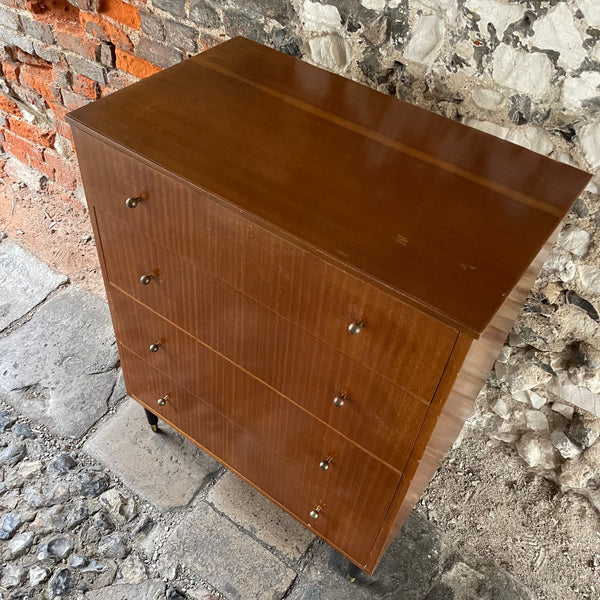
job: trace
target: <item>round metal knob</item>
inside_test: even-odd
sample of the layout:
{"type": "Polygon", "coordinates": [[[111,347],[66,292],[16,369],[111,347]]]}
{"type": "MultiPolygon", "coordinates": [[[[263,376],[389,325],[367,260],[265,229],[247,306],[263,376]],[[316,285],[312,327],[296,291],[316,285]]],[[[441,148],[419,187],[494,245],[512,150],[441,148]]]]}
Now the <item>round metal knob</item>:
{"type": "Polygon", "coordinates": [[[340,407],[344,406],[346,395],[344,394],[340,394],[334,398],[333,402],[336,407],[340,407]]]}
{"type": "Polygon", "coordinates": [[[158,352],[160,344],[161,343],[154,343],[149,346],[149,350],[154,353],[158,352]]]}
{"type": "Polygon", "coordinates": [[[326,460],[322,460],[319,464],[319,468],[323,471],[327,471],[329,469],[330,465],[330,459],[324,459],[326,460]]]}
{"type": "Polygon", "coordinates": [[[143,200],[139,197],[128,197],[125,202],[127,207],[132,209],[137,207],[137,205],[143,200]]]}
{"type": "Polygon", "coordinates": [[[153,277],[153,275],[144,275],[140,277],[140,282],[144,285],[148,285],[151,281],[153,277]]]}
{"type": "Polygon", "coordinates": [[[360,321],[356,322],[352,322],[348,327],[348,332],[352,335],[358,335],[361,331],[364,326],[364,322],[363,321],[360,321]]]}
{"type": "Polygon", "coordinates": [[[318,519],[321,508],[320,506],[319,506],[312,510],[311,510],[309,514],[310,518],[315,519],[315,520],[318,519]]]}
{"type": "Polygon", "coordinates": [[[164,406],[166,404],[168,397],[168,395],[165,395],[157,400],[157,404],[160,406],[164,406]]]}

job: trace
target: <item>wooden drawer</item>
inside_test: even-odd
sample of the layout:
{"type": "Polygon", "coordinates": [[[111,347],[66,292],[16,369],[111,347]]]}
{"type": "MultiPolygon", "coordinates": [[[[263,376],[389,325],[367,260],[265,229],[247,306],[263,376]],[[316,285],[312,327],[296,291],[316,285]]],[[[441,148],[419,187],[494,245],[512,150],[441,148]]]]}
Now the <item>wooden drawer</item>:
{"type": "Polygon", "coordinates": [[[156,172],[142,163],[106,146],[96,143],[98,153],[102,155],[97,167],[86,174],[86,190],[88,202],[122,220],[119,248],[121,252],[135,251],[137,238],[142,234],[175,253],[300,326],[353,358],[395,381],[427,398],[432,397],[457,335],[454,329],[409,306],[367,283],[318,258],[257,225],[237,212],[223,207],[200,190],[190,188],[156,172]],[[125,198],[141,194],[145,199],[133,210],[126,207],[125,198]],[[363,320],[365,325],[359,335],[348,335],[348,324],[363,320]]]}
{"type": "MultiPolygon", "coordinates": [[[[286,386],[292,385],[300,363],[312,363],[305,376],[317,378],[325,364],[328,371],[342,369],[357,371],[360,378],[370,379],[361,365],[302,329],[217,279],[211,276],[144,236],[132,236],[127,225],[97,210],[96,214],[109,281],[272,385],[295,399],[286,386]],[[139,277],[143,275],[152,275],[149,285],[142,285],[139,277]]],[[[425,362],[421,352],[416,351],[403,362],[398,360],[392,381],[427,402],[431,399],[445,362],[434,357],[425,362]],[[427,375],[422,374],[427,366],[427,375]]],[[[427,347],[435,337],[435,332],[422,332],[423,345],[427,347]]],[[[334,396],[345,389],[345,387],[332,390],[334,396]]],[[[317,390],[311,387],[306,392],[314,394],[317,390]]]]}
{"type": "MultiPolygon", "coordinates": [[[[319,395],[308,393],[302,395],[303,407],[352,440],[398,470],[403,470],[428,407],[376,375],[366,384],[362,393],[352,387],[353,379],[348,376],[348,397],[340,408],[332,402],[332,393],[342,385],[332,372],[328,395],[319,395]]],[[[207,347],[115,288],[111,288],[110,299],[117,339],[153,366],[177,381],[181,386],[193,392],[200,385],[206,386],[213,376],[215,365],[223,363],[221,368],[232,372],[238,370],[232,365],[228,366],[224,360],[207,347]],[[151,344],[157,344],[158,348],[154,353],[149,349],[151,344]]],[[[300,369],[299,381],[303,380],[304,370],[300,369]]],[[[213,397],[218,393],[216,388],[208,397],[213,397]]],[[[215,380],[215,386],[223,385],[219,380],[215,380]]]]}
{"type": "Polygon", "coordinates": [[[206,382],[206,387],[198,387],[193,394],[150,366],[120,343],[119,348],[124,370],[128,393],[181,431],[220,460],[265,492],[318,534],[344,550],[362,565],[366,560],[368,551],[380,527],[400,478],[399,474],[355,446],[252,378],[224,362],[213,371],[214,379],[206,382]],[[331,465],[327,471],[319,469],[319,461],[331,456],[331,465]],[[157,396],[168,394],[167,403],[162,408],[156,404],[157,396]],[[317,520],[309,518],[310,511],[321,506],[317,520]]]}

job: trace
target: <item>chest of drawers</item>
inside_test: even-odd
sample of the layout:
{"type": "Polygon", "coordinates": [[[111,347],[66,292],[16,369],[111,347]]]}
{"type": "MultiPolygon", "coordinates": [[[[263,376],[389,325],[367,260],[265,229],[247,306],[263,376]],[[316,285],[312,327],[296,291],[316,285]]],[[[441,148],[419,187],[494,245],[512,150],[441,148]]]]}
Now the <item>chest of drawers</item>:
{"type": "Polygon", "coordinates": [[[323,71],[242,38],[237,38],[70,114],[77,151],[129,394],[265,494],[367,572],[372,572],[460,430],[570,206],[590,178],[587,174],[323,71]]]}

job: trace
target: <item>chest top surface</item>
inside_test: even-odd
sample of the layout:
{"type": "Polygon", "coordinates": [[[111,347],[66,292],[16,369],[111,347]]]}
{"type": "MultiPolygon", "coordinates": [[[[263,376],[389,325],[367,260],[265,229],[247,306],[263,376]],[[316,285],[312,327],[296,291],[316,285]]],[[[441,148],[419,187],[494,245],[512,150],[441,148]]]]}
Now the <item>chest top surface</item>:
{"type": "Polygon", "coordinates": [[[306,248],[475,337],[481,333],[591,177],[584,172],[332,74],[245,39],[236,38],[69,114],[69,122],[138,156],[165,171],[213,193],[222,202],[306,248]]]}

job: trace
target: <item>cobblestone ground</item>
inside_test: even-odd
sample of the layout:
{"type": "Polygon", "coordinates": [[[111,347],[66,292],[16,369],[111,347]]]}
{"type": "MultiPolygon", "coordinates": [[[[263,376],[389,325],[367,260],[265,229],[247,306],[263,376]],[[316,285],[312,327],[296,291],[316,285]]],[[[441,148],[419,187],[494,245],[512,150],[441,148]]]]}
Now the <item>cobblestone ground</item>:
{"type": "Polygon", "coordinates": [[[403,600],[513,600],[532,597],[489,556],[484,562],[466,558],[427,520],[413,514],[372,578],[362,574],[354,585],[345,581],[346,560],[186,440],[164,425],[153,435],[144,420],[142,408],[126,397],[105,302],[73,285],[7,238],[0,244],[0,524],[0,599],[155,600],[263,599],[322,600],[385,598],[403,600]]]}

